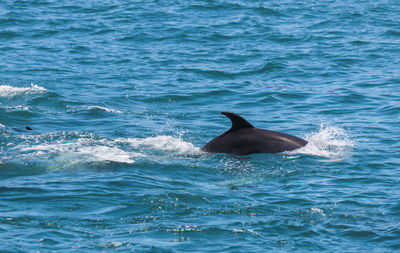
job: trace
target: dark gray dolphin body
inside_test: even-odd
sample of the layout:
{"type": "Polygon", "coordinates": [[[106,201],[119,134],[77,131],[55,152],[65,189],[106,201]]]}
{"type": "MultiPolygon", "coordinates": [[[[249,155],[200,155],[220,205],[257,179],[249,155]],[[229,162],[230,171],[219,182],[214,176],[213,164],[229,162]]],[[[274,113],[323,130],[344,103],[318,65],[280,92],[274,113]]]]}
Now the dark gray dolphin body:
{"type": "Polygon", "coordinates": [[[238,155],[245,155],[255,153],[277,153],[294,150],[304,146],[308,143],[307,141],[295,136],[283,133],[267,130],[260,129],[256,128],[239,115],[229,112],[221,112],[225,115],[232,121],[232,128],[209,142],[200,149],[210,153],[228,153],[238,155]]]}
{"type": "Polygon", "coordinates": [[[30,127],[29,126],[25,127],[24,131],[23,129],[15,128],[13,127],[12,129],[17,132],[24,132],[34,130],[30,127]]]}

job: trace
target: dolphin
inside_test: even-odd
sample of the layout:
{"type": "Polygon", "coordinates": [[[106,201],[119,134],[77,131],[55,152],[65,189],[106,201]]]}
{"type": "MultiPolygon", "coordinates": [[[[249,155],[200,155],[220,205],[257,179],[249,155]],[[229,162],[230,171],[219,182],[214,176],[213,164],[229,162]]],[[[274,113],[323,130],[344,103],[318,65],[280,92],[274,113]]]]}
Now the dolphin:
{"type": "Polygon", "coordinates": [[[23,132],[30,131],[34,130],[31,128],[32,127],[26,126],[24,130],[23,129],[15,128],[13,127],[12,129],[17,132],[23,132]]]}
{"type": "Polygon", "coordinates": [[[201,148],[201,150],[210,153],[227,153],[237,155],[246,155],[254,153],[281,153],[281,152],[294,150],[305,146],[308,142],[301,138],[284,133],[256,128],[246,120],[237,114],[230,112],[220,112],[232,121],[232,126],[229,130],[213,139],[201,148]]]}

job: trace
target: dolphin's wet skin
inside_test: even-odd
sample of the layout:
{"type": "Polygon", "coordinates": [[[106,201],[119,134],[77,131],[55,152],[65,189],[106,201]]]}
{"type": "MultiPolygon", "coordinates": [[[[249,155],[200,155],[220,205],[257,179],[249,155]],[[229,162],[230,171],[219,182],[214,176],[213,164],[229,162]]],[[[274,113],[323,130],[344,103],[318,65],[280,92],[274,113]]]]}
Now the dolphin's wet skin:
{"type": "Polygon", "coordinates": [[[295,150],[304,146],[308,143],[307,141],[298,137],[284,133],[256,128],[246,120],[237,114],[229,112],[221,112],[232,121],[232,126],[229,130],[207,143],[202,149],[203,151],[211,153],[228,153],[238,155],[245,155],[255,153],[278,153],[295,150]]]}
{"type": "Polygon", "coordinates": [[[33,129],[31,127],[27,126],[26,125],[25,129],[15,128],[16,127],[10,128],[13,130],[17,132],[23,132],[32,131],[33,129]]]}

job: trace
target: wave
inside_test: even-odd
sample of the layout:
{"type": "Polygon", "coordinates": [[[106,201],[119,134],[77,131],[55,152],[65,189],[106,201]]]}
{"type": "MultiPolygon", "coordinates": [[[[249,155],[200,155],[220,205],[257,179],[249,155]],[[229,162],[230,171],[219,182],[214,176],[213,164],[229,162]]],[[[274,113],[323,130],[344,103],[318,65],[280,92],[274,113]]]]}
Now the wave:
{"type": "Polygon", "coordinates": [[[120,114],[123,113],[119,110],[105,107],[101,106],[88,106],[88,109],[91,110],[101,110],[107,112],[120,114]]]}
{"type": "Polygon", "coordinates": [[[86,112],[90,113],[105,112],[120,114],[122,114],[122,111],[115,109],[110,108],[102,106],[93,105],[91,106],[84,106],[77,108],[72,108],[74,109],[67,111],[70,113],[77,113],[86,112]]]}
{"type": "Polygon", "coordinates": [[[31,109],[27,106],[21,105],[18,105],[14,106],[0,106],[0,108],[11,111],[25,111],[29,112],[30,110],[31,109]]]}
{"type": "Polygon", "coordinates": [[[11,98],[17,96],[35,94],[40,94],[48,92],[44,87],[32,83],[31,86],[32,87],[17,87],[6,85],[0,85],[0,97],[6,97],[11,98]]]}

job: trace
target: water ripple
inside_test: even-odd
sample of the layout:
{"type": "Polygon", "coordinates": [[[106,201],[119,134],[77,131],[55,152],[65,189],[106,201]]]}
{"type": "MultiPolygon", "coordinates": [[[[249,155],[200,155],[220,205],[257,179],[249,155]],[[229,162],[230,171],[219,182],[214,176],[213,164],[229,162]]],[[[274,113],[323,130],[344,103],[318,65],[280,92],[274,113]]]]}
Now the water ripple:
{"type": "Polygon", "coordinates": [[[395,1],[334,1],[302,2],[289,0],[261,2],[234,0],[204,2],[194,1],[140,1],[84,2],[7,0],[0,4],[0,251],[106,251],[218,251],[237,252],[324,251],[391,252],[399,249],[399,198],[398,181],[400,125],[399,110],[399,4],[395,1]],[[279,154],[257,154],[240,157],[223,154],[208,155],[198,149],[231,126],[229,120],[220,115],[220,111],[232,111],[242,115],[258,127],[295,134],[308,140],[307,146],[294,152],[279,154]]]}

